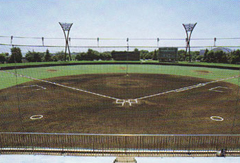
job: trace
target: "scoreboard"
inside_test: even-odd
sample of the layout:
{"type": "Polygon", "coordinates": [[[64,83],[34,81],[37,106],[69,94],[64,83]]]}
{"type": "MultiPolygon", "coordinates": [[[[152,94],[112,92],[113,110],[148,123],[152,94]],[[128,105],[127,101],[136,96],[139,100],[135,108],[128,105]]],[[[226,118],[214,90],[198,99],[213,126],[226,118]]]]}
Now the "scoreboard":
{"type": "Polygon", "coordinates": [[[172,47],[162,47],[164,48],[159,48],[158,53],[158,58],[159,62],[174,62],[178,61],[178,48],[172,47]]]}
{"type": "Polygon", "coordinates": [[[139,61],[140,59],[140,53],[139,51],[135,52],[136,51],[131,52],[121,51],[113,51],[112,54],[112,58],[117,61],[139,61]]]}

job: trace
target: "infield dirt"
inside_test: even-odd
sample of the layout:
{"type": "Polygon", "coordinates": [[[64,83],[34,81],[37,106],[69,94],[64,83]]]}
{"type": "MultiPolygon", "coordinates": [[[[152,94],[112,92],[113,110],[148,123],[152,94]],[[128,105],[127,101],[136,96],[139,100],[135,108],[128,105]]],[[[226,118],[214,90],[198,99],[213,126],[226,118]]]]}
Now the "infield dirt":
{"type": "MultiPolygon", "coordinates": [[[[240,129],[239,124],[239,117],[235,109],[239,105],[238,98],[237,86],[226,82],[217,82],[209,84],[205,86],[180,92],[173,92],[153,97],[138,100],[138,103],[131,106],[127,103],[123,106],[120,104],[116,104],[116,100],[67,88],[44,82],[34,81],[1,90],[0,91],[0,111],[2,114],[0,116],[0,131],[8,132],[13,131],[38,132],[60,132],[83,133],[124,134],[222,134],[239,133],[240,129]],[[219,116],[224,118],[224,121],[219,122],[211,120],[210,116],[219,116]],[[36,120],[30,120],[31,115],[43,115],[43,118],[36,120]],[[219,88],[223,87],[228,89],[221,89],[221,92],[214,90],[215,86],[219,88]]],[[[89,74],[85,75],[68,76],[46,79],[48,81],[54,82],[64,86],[68,86],[120,99],[134,99],[150,95],[208,82],[209,80],[191,77],[157,74],[131,74],[127,76],[124,74],[89,74]]]]}

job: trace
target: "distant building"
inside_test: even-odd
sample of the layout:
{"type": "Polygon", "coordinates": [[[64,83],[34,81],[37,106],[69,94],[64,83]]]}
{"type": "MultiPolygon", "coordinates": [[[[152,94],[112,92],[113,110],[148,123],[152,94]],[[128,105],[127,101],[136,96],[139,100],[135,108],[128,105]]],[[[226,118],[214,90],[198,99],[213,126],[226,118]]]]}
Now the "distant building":
{"type": "MultiPolygon", "coordinates": [[[[218,47],[213,49],[210,51],[215,51],[213,52],[219,51],[223,51],[224,53],[228,53],[232,52],[232,50],[228,48],[224,47],[218,47]]],[[[207,49],[204,49],[200,50],[199,56],[200,55],[204,55],[204,54],[206,50],[207,49]]]]}
{"type": "Polygon", "coordinates": [[[211,50],[215,52],[218,51],[222,51],[226,53],[228,53],[232,52],[232,50],[228,48],[224,47],[218,47],[211,50]]]}

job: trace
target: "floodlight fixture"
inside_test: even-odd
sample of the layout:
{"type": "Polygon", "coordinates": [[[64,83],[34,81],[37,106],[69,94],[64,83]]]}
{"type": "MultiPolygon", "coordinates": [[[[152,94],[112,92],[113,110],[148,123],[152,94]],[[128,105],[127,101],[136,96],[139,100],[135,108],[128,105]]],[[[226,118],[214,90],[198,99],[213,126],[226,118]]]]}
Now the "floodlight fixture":
{"type": "Polygon", "coordinates": [[[70,31],[71,27],[73,23],[63,23],[59,22],[61,26],[64,31],[70,31]]]}
{"type": "Polygon", "coordinates": [[[186,52],[185,59],[186,61],[186,56],[189,56],[189,62],[191,62],[190,46],[190,40],[192,32],[197,23],[193,24],[189,24],[191,23],[187,24],[181,24],[184,26],[186,33],[186,37],[187,35],[186,40],[186,52]],[[187,53],[188,50],[188,55],[187,53]]]}
{"type": "Polygon", "coordinates": [[[194,28],[197,23],[193,24],[183,24],[184,27],[187,32],[189,32],[193,31],[194,28]]]}
{"type": "Polygon", "coordinates": [[[65,60],[66,62],[67,50],[68,48],[68,54],[71,61],[71,56],[69,44],[69,39],[70,41],[69,37],[69,33],[71,28],[73,24],[74,23],[63,23],[59,22],[60,25],[63,31],[65,39],[65,60]]]}

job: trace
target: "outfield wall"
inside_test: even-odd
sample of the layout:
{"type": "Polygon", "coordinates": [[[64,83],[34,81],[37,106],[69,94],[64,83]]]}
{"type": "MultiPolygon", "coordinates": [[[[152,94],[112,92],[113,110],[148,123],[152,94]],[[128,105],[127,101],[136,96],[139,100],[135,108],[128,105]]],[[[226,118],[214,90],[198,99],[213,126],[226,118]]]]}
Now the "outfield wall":
{"type": "Polygon", "coordinates": [[[165,62],[156,63],[138,62],[134,62],[128,61],[130,62],[96,62],[76,63],[52,64],[46,64],[34,65],[30,65],[12,66],[0,67],[0,70],[10,70],[17,69],[30,68],[47,67],[62,66],[79,65],[100,65],[117,64],[125,65],[127,64],[134,65],[132,64],[140,65],[138,64],[145,65],[161,65],[178,66],[194,67],[198,67],[215,68],[223,69],[236,70],[240,70],[240,67],[225,66],[211,65],[192,64],[175,63],[165,62]]]}

